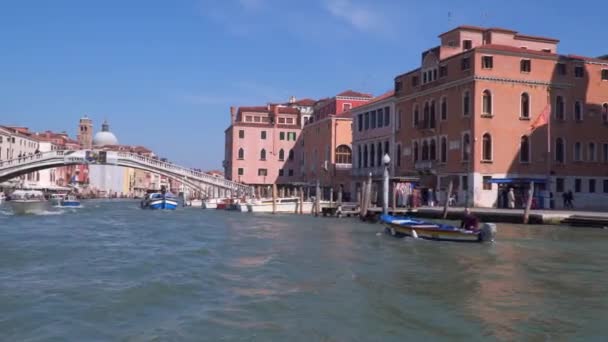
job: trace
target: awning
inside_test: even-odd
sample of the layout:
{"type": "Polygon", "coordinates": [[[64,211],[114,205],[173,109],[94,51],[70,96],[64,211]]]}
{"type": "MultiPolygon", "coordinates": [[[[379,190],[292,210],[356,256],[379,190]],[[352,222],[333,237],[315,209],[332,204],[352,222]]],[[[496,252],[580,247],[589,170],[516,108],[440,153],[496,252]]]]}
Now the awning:
{"type": "Polygon", "coordinates": [[[488,183],[501,184],[526,183],[530,183],[531,182],[538,183],[547,183],[547,179],[543,178],[493,178],[486,182],[488,183]]]}

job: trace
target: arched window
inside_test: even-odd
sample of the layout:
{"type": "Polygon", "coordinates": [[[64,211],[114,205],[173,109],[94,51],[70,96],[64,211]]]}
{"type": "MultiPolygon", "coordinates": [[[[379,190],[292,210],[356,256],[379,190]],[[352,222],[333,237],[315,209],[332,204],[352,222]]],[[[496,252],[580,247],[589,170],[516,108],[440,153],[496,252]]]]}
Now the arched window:
{"type": "MultiPolygon", "coordinates": [[[[285,158],[284,154],[285,154],[283,149],[282,148],[279,152],[279,161],[284,161],[284,156],[285,158]]],[[[263,159],[266,157],[261,158],[263,159]]]]}
{"type": "Polygon", "coordinates": [[[290,161],[293,161],[294,157],[294,152],[292,148],[289,152],[289,157],[288,157],[290,161]]]}
{"type": "Polygon", "coordinates": [[[413,145],[413,154],[414,160],[416,163],[419,159],[419,147],[418,142],[414,142],[413,145]]]}
{"type": "Polygon", "coordinates": [[[363,157],[363,167],[366,168],[368,167],[368,149],[367,145],[364,146],[363,157]]]}
{"type": "Polygon", "coordinates": [[[382,150],[382,144],[383,143],[379,142],[377,144],[377,166],[381,166],[382,164],[382,159],[383,155],[382,150]]]}
{"type": "Polygon", "coordinates": [[[483,136],[482,141],[482,160],[487,161],[491,161],[492,159],[492,139],[490,134],[486,132],[483,136]]]}
{"type": "Polygon", "coordinates": [[[424,106],[423,115],[423,128],[429,127],[429,121],[430,109],[429,104],[427,101],[424,106]]]}
{"type": "Polygon", "coordinates": [[[244,149],[242,148],[241,147],[238,151],[238,159],[242,160],[243,158],[244,160],[244,149]]]}
{"type": "Polygon", "coordinates": [[[435,128],[436,126],[436,105],[435,101],[431,101],[430,110],[429,124],[429,128],[435,128]]]}
{"type": "Polygon", "coordinates": [[[401,166],[401,145],[399,144],[397,145],[396,154],[396,162],[397,166],[401,166]]]}
{"type": "Polygon", "coordinates": [[[596,147],[595,143],[591,142],[588,145],[588,161],[595,162],[596,160],[596,147]]]}
{"type": "Polygon", "coordinates": [[[465,133],[462,138],[462,160],[464,161],[468,161],[470,156],[470,137],[468,133],[465,133]]]}
{"type": "Polygon", "coordinates": [[[490,91],[488,90],[484,90],[482,94],[482,114],[485,115],[492,115],[492,95],[490,91]]]}
{"type": "Polygon", "coordinates": [[[262,149],[260,153],[260,159],[262,160],[266,160],[266,150],[264,149],[262,149]]]}
{"type": "Polygon", "coordinates": [[[434,161],[435,161],[437,156],[436,141],[435,139],[432,139],[430,142],[429,160],[434,161]]]}
{"type": "Polygon", "coordinates": [[[580,101],[576,101],[574,105],[574,117],[575,121],[582,121],[583,119],[582,106],[580,101]]]}
{"type": "Polygon", "coordinates": [[[359,144],[357,147],[357,158],[358,156],[357,164],[359,169],[363,168],[362,167],[362,152],[361,147],[359,144]]]}
{"type": "Polygon", "coordinates": [[[443,97],[441,101],[441,120],[447,120],[447,98],[445,97],[443,97]]]}
{"type": "Polygon", "coordinates": [[[373,142],[370,146],[370,167],[374,167],[375,165],[375,146],[373,142]]]}
{"type": "Polygon", "coordinates": [[[525,163],[529,163],[530,161],[530,150],[529,137],[527,136],[522,136],[520,142],[520,162],[525,163]]]}
{"type": "Polygon", "coordinates": [[[521,96],[521,118],[530,118],[530,98],[528,93],[523,93],[521,96]]]}
{"type": "Polygon", "coordinates": [[[419,108],[417,104],[415,106],[414,104],[413,117],[413,125],[414,127],[418,127],[420,118],[419,117],[419,108]]]}
{"type": "Polygon", "coordinates": [[[564,115],[564,100],[562,96],[557,96],[556,99],[556,106],[555,111],[556,119],[560,120],[564,120],[565,116],[564,115]]]}
{"type": "Polygon", "coordinates": [[[565,161],[565,146],[564,141],[561,137],[556,139],[555,148],[555,160],[560,163],[564,163],[565,161]]]}
{"type": "Polygon", "coordinates": [[[602,116],[604,123],[608,123],[608,103],[604,103],[602,107],[602,116]]]}
{"type": "Polygon", "coordinates": [[[463,115],[466,116],[470,115],[470,95],[469,91],[465,91],[463,94],[463,115]]]}
{"type": "Polygon", "coordinates": [[[425,139],[422,144],[422,160],[424,161],[429,160],[429,146],[427,141],[425,139]]]}
{"type": "Polygon", "coordinates": [[[336,163],[339,164],[352,164],[352,153],[351,148],[345,145],[341,145],[336,148],[336,163]]]}
{"type": "Polygon", "coordinates": [[[580,142],[576,142],[574,145],[574,161],[581,161],[582,159],[581,143],[580,142]]]}
{"type": "Polygon", "coordinates": [[[442,163],[446,163],[447,161],[447,139],[446,137],[442,137],[441,140],[441,148],[440,146],[441,151],[440,160],[442,163]]]}

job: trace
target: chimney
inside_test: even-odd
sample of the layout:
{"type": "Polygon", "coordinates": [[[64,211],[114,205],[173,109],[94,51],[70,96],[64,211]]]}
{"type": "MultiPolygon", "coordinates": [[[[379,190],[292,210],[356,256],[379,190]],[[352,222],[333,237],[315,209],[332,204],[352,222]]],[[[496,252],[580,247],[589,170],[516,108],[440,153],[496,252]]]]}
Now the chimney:
{"type": "Polygon", "coordinates": [[[296,98],[295,96],[291,96],[289,100],[290,105],[291,104],[294,104],[296,102],[296,98]]]}
{"type": "Polygon", "coordinates": [[[273,111],[273,117],[274,125],[276,126],[278,123],[279,107],[280,106],[274,106],[273,111]]]}
{"type": "Polygon", "coordinates": [[[235,107],[233,106],[231,106],[230,109],[231,119],[231,123],[235,123],[236,121],[237,112],[235,107]]]}

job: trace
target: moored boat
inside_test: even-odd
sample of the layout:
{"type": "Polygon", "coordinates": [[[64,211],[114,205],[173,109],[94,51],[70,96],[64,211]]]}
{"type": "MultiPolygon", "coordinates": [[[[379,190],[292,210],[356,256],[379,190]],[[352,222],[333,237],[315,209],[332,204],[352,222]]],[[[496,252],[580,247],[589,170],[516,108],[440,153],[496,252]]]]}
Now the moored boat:
{"type": "Polygon", "coordinates": [[[163,186],[160,192],[149,192],[144,198],[141,202],[142,209],[154,209],[175,210],[178,206],[178,200],[176,196],[166,190],[163,186]]]}
{"type": "MultiPolygon", "coordinates": [[[[276,198],[274,207],[277,213],[296,213],[300,211],[300,203],[298,197],[289,197],[285,198],[276,198]]],[[[273,213],[273,199],[261,199],[247,204],[248,210],[250,212],[260,212],[273,213]]],[[[302,211],[305,213],[311,213],[313,208],[313,202],[302,202],[302,211]]],[[[325,203],[321,203],[322,207],[325,203]]]]}
{"type": "Polygon", "coordinates": [[[388,215],[382,215],[381,220],[386,226],[386,231],[394,236],[409,236],[423,239],[444,241],[467,242],[491,242],[495,239],[497,230],[495,224],[491,223],[482,223],[480,230],[467,230],[448,225],[426,221],[418,220],[408,217],[399,217],[388,215]]]}
{"type": "Polygon", "coordinates": [[[8,202],[14,214],[22,215],[23,214],[38,214],[44,212],[49,208],[49,204],[44,195],[41,191],[33,190],[16,190],[10,194],[10,199],[8,202]]]}

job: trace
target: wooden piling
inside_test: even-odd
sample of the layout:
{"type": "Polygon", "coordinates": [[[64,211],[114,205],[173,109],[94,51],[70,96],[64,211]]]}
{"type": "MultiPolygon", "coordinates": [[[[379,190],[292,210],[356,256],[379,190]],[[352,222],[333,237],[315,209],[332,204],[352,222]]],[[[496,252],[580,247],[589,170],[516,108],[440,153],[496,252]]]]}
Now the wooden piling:
{"type": "Polygon", "coordinates": [[[530,182],[529,187],[530,187],[528,191],[528,196],[524,212],[523,221],[524,224],[528,224],[529,220],[529,216],[533,198],[534,190],[534,182],[530,182]]]}
{"type": "Polygon", "coordinates": [[[330,192],[329,203],[329,207],[332,208],[333,208],[334,191],[333,187],[330,187],[330,192]]]}
{"type": "Polygon", "coordinates": [[[304,198],[303,191],[302,187],[300,187],[299,192],[299,200],[300,204],[299,209],[299,214],[302,215],[303,213],[304,198]]]}
{"type": "Polygon", "coordinates": [[[338,205],[341,205],[343,200],[343,186],[341,185],[340,184],[337,197],[337,201],[338,205]]]}
{"type": "Polygon", "coordinates": [[[320,182],[321,181],[317,180],[316,185],[315,204],[315,208],[314,213],[315,211],[315,216],[318,216],[320,212],[320,207],[321,193],[320,182]]]}
{"type": "Polygon", "coordinates": [[[447,218],[450,200],[453,188],[453,179],[450,178],[449,185],[448,183],[448,188],[446,193],[446,197],[443,210],[442,218],[445,219],[447,218]]]}
{"type": "Polygon", "coordinates": [[[277,188],[276,183],[273,183],[272,186],[272,213],[275,214],[276,214],[276,210],[277,192],[277,188]]]}

